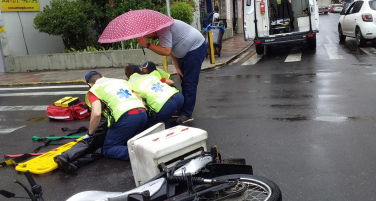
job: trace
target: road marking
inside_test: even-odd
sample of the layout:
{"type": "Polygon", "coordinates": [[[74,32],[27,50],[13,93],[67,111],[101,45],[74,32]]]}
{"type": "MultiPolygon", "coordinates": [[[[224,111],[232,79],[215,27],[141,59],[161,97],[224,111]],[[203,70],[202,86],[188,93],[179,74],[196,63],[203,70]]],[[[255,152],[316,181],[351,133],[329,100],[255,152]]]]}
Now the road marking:
{"type": "Polygon", "coordinates": [[[242,64],[242,66],[245,65],[253,65],[257,63],[263,56],[263,55],[254,54],[253,56],[242,64]]]}
{"type": "Polygon", "coordinates": [[[45,111],[49,105],[40,105],[36,106],[0,106],[0,112],[9,111],[45,111]]]}
{"type": "Polygon", "coordinates": [[[22,128],[26,126],[27,125],[22,125],[24,126],[14,127],[0,126],[0,134],[8,134],[14,132],[14,131],[22,128]]]}
{"type": "Polygon", "coordinates": [[[43,89],[54,89],[65,88],[63,89],[70,88],[90,88],[86,85],[66,85],[64,86],[48,86],[32,87],[26,87],[10,88],[0,88],[0,91],[7,91],[22,90],[26,90],[43,89]]]}
{"type": "Polygon", "coordinates": [[[360,49],[372,58],[376,58],[376,49],[374,48],[368,47],[366,48],[360,48],[360,49]]]}
{"type": "Polygon", "coordinates": [[[327,38],[329,42],[329,44],[333,44],[333,42],[330,38],[328,34],[327,37],[327,38]]]}
{"type": "Polygon", "coordinates": [[[345,59],[343,55],[339,51],[336,45],[334,44],[324,44],[326,51],[330,59],[345,59]]]}
{"type": "Polygon", "coordinates": [[[60,92],[38,92],[20,93],[10,93],[0,94],[0,97],[4,97],[21,96],[45,96],[62,95],[70,95],[85,94],[88,92],[86,91],[64,91],[60,92]]]}
{"type": "Polygon", "coordinates": [[[238,58],[233,62],[235,63],[239,62],[241,59],[242,58],[238,58]]]}
{"type": "Polygon", "coordinates": [[[247,56],[245,56],[242,60],[242,62],[245,62],[246,61],[252,56],[256,53],[256,50],[251,51],[247,56]]]}
{"type": "Polygon", "coordinates": [[[285,61],[286,62],[294,62],[301,61],[302,50],[302,46],[296,46],[291,49],[290,53],[287,57],[285,61]]]}

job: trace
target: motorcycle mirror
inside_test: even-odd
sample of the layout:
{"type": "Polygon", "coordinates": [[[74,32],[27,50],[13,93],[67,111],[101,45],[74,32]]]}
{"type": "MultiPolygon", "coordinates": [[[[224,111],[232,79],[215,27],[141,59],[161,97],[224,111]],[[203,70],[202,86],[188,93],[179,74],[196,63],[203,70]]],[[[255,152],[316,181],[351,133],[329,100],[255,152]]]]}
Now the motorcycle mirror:
{"type": "Polygon", "coordinates": [[[1,190],[0,188],[0,194],[7,198],[14,198],[15,196],[15,194],[11,192],[5,190],[1,190]]]}

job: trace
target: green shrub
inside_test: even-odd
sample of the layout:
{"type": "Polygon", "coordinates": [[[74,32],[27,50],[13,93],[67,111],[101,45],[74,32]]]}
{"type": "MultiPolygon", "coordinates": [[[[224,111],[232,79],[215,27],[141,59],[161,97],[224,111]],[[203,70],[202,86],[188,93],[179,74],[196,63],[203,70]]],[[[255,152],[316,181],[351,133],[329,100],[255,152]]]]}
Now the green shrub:
{"type": "Polygon", "coordinates": [[[62,37],[66,49],[76,48],[74,49],[84,49],[87,45],[93,41],[90,37],[89,31],[94,23],[93,18],[100,14],[97,7],[94,5],[87,2],[89,1],[79,0],[74,1],[64,0],[52,0],[49,5],[45,6],[42,12],[38,13],[34,20],[34,27],[41,32],[47,33],[51,35],[58,35],[62,37]]]}
{"type": "MultiPolygon", "coordinates": [[[[180,20],[188,24],[191,24],[193,20],[193,9],[191,5],[187,3],[183,2],[173,2],[171,6],[170,7],[171,16],[172,18],[180,20]]],[[[165,5],[161,10],[162,13],[167,14],[167,9],[165,5]]]]}

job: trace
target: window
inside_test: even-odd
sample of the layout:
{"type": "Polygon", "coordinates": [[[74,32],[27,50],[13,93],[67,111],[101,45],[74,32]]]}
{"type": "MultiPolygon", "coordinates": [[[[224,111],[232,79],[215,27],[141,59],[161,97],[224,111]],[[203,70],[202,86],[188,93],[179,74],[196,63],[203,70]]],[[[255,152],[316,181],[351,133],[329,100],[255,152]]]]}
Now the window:
{"type": "Polygon", "coordinates": [[[351,14],[353,10],[355,3],[351,4],[347,9],[347,13],[346,11],[347,14],[351,14]]]}
{"type": "Polygon", "coordinates": [[[358,13],[360,10],[364,2],[362,1],[357,1],[353,7],[352,12],[351,10],[351,14],[356,13],[358,13]]]}
{"type": "Polygon", "coordinates": [[[246,6],[251,6],[251,0],[246,0],[246,6]]]}
{"type": "Polygon", "coordinates": [[[372,10],[376,10],[376,1],[369,1],[369,5],[372,10]]]}

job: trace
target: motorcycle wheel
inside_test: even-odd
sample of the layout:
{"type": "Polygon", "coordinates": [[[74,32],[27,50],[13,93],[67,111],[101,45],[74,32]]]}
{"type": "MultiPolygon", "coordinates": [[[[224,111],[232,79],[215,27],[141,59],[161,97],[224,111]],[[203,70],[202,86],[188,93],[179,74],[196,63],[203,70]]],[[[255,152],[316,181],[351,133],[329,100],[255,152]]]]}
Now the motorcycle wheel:
{"type": "Polygon", "coordinates": [[[243,174],[236,174],[232,175],[227,175],[219,177],[213,178],[219,180],[234,180],[238,179],[239,183],[244,185],[239,185],[221,192],[213,192],[209,195],[205,195],[200,198],[203,200],[212,200],[212,201],[216,200],[237,201],[250,201],[248,200],[257,201],[282,201],[282,194],[279,187],[273,182],[265,178],[258,176],[243,174]],[[243,186],[247,188],[244,193],[239,194],[236,192],[239,192],[243,186]],[[233,192],[234,196],[228,196],[233,192]]]}

